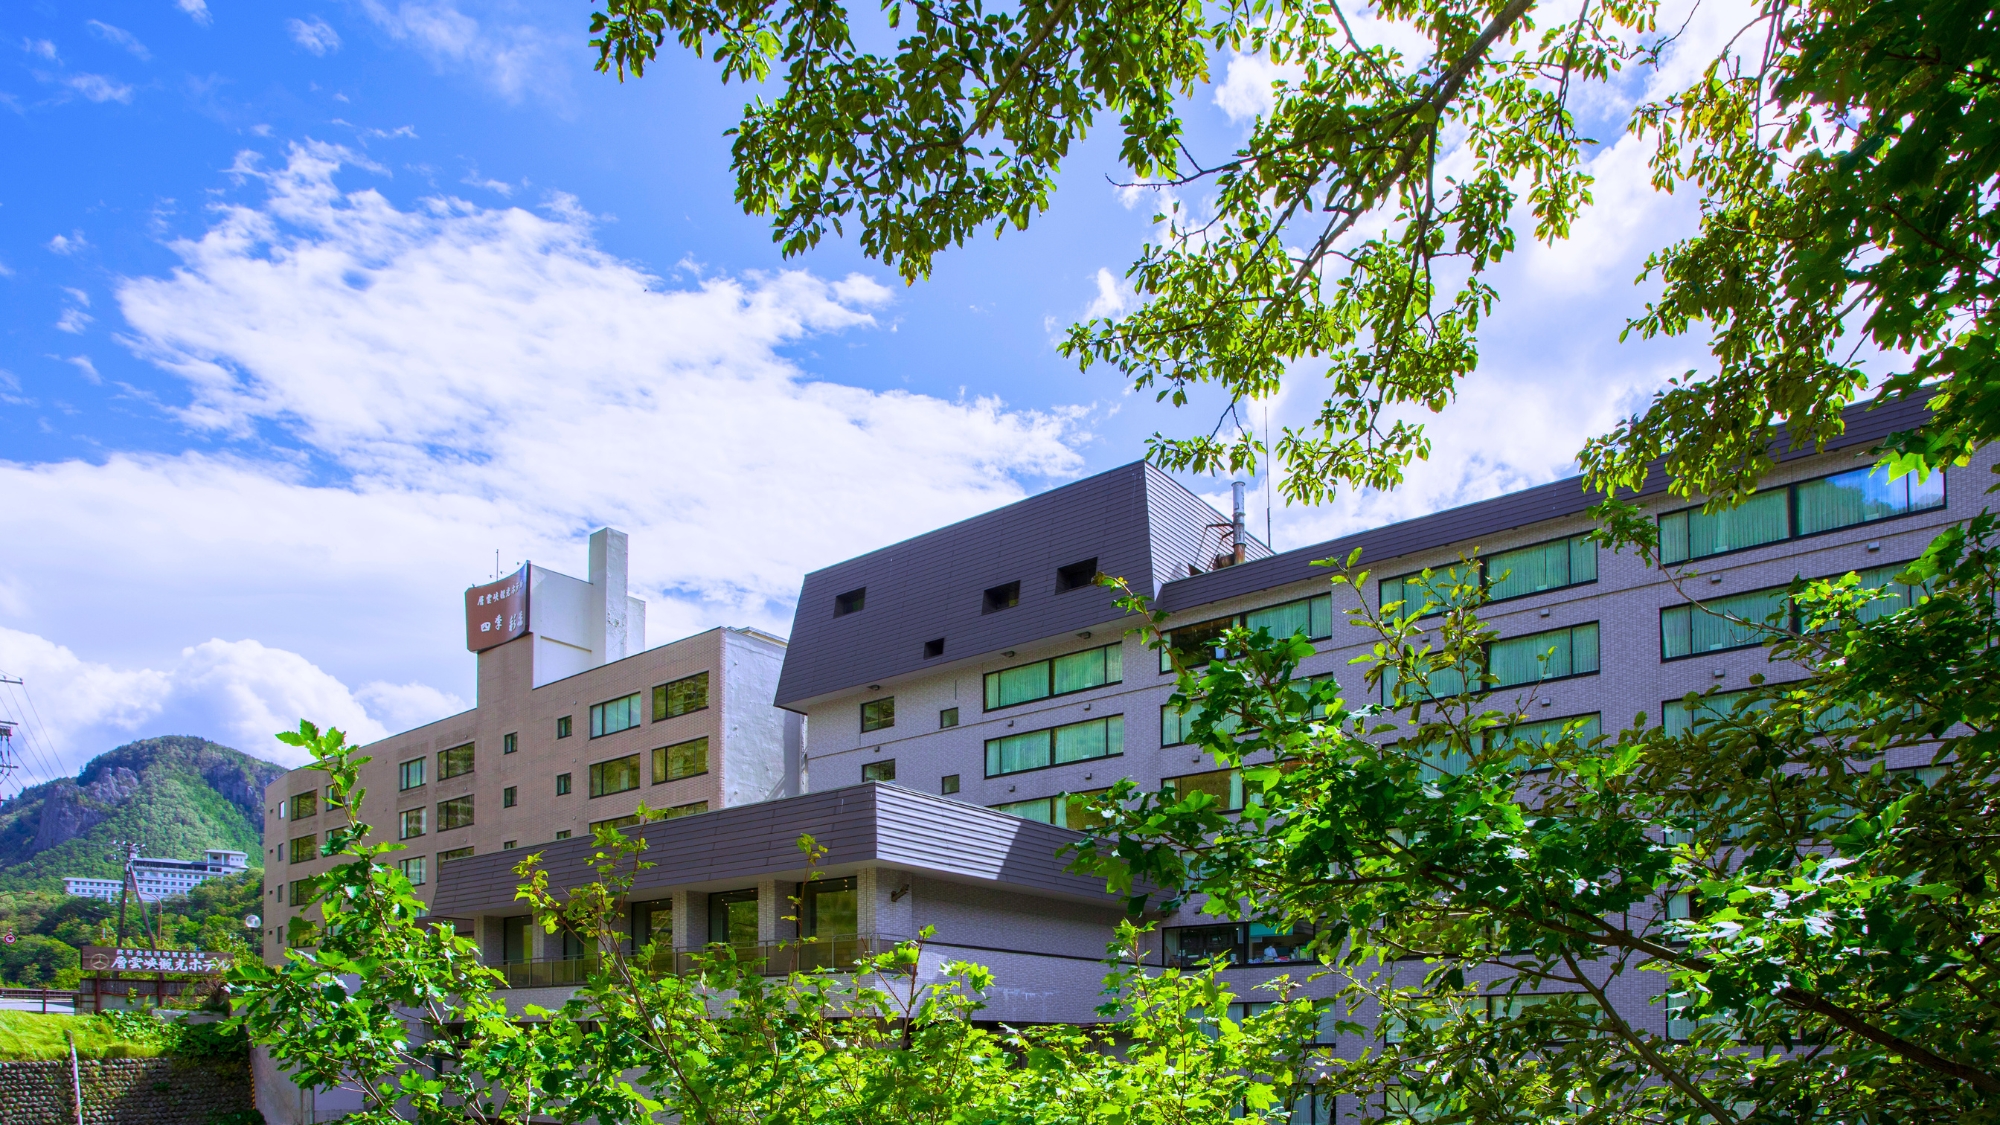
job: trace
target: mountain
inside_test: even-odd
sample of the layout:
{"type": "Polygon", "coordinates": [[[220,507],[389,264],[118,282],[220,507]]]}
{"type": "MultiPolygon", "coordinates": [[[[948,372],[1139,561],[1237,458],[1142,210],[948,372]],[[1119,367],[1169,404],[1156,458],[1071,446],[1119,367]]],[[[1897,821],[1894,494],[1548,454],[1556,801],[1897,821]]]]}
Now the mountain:
{"type": "Polygon", "coordinates": [[[123,862],[113,840],[137,840],[146,856],[195,859],[211,847],[247,852],[252,867],[262,867],[263,790],[285,768],[195,736],[165,736],[135,741],[95,757],[78,775],[37,785],[0,804],[0,890],[60,890],[65,875],[119,878],[123,862]]]}

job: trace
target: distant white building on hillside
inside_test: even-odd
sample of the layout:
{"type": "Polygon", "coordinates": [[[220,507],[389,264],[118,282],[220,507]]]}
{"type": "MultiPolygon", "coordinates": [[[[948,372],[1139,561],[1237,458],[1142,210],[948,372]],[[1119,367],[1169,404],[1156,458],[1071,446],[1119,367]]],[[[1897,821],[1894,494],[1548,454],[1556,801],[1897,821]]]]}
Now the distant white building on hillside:
{"type": "MultiPolygon", "coordinates": [[[[130,862],[141,901],[156,902],[168,897],[185,894],[207,880],[241,872],[247,869],[247,852],[209,849],[201,860],[183,860],[134,856],[130,862]]],[[[73,896],[97,898],[116,902],[123,887],[123,880],[85,877],[65,877],[65,892],[73,896]]]]}

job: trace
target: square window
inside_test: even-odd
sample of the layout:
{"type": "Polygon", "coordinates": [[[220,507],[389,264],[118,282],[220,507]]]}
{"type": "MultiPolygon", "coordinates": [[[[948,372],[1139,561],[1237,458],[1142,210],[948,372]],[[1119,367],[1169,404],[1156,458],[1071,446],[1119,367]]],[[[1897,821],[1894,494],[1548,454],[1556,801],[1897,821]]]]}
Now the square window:
{"type": "Polygon", "coordinates": [[[864,702],[861,706],[861,718],[860,729],[864,733],[893,727],[895,722],[894,697],[886,697],[881,699],[864,702]]]}
{"type": "Polygon", "coordinates": [[[437,807],[439,832],[470,826],[473,822],[473,799],[470,794],[442,802],[437,807]]]}
{"type": "Polygon", "coordinates": [[[412,886],[420,886],[426,883],[426,862],[425,857],[414,857],[400,861],[400,869],[412,886]]]}
{"type": "Polygon", "coordinates": [[[289,840],[289,862],[296,863],[308,862],[318,856],[318,839],[315,833],[289,840]]]}
{"type": "Polygon", "coordinates": [[[315,816],[317,811],[318,796],[316,792],[310,792],[294,795],[290,800],[290,814],[292,819],[303,819],[315,816]]]}
{"type": "MultiPolygon", "coordinates": [[[[296,907],[308,906],[313,900],[316,888],[316,881],[310,878],[294,880],[290,885],[289,905],[296,907]]],[[[278,896],[281,902],[287,901],[282,885],[278,896]]]]}
{"type": "Polygon", "coordinates": [[[706,709],[708,705],[709,674],[705,671],[698,674],[653,687],[652,717],[655,722],[692,712],[706,709]]]}
{"type": "Polygon", "coordinates": [[[836,596],[834,615],[837,617],[861,611],[864,608],[866,589],[862,587],[836,596]]]}
{"type": "Polygon", "coordinates": [[[565,840],[571,838],[572,832],[566,829],[557,831],[554,838],[557,840],[565,840]]]}
{"type": "Polygon", "coordinates": [[[1094,584],[1098,574],[1097,558],[1093,557],[1089,559],[1058,568],[1056,589],[1058,593],[1066,592],[1094,584]]]}
{"type": "Polygon", "coordinates": [[[420,837],[426,834],[427,810],[422,808],[401,812],[399,820],[399,839],[405,840],[420,837]]]}
{"type": "Polygon", "coordinates": [[[987,589],[983,594],[982,613],[990,613],[1019,605],[1020,585],[1018,580],[987,589]]]}
{"type": "Polygon", "coordinates": [[[515,807],[517,800],[517,787],[513,786],[503,787],[502,796],[502,802],[503,808],[510,808],[515,807]]]}
{"type": "Polygon", "coordinates": [[[558,796],[567,795],[571,792],[571,774],[567,773],[563,773],[556,776],[556,793],[558,796]]]}
{"type": "Polygon", "coordinates": [[[655,749],[653,753],[653,780],[657,784],[708,773],[708,737],[703,737],[655,749]]]}
{"type": "Polygon", "coordinates": [[[943,655],[945,647],[945,638],[938,638],[924,642],[923,650],[925,659],[933,659],[943,655]]]}
{"type": "Polygon", "coordinates": [[[939,716],[939,729],[954,727],[959,725],[959,709],[955,707],[941,709],[939,716]]]}
{"type": "Polygon", "coordinates": [[[960,790],[960,775],[956,774],[942,776],[940,792],[945,795],[957,794],[960,790]]]}
{"type": "Polygon", "coordinates": [[[405,791],[426,785],[426,759],[419,758],[401,763],[399,769],[399,791],[405,791]]]}
{"type": "Polygon", "coordinates": [[[472,772],[474,763],[474,744],[466,744],[444,750],[438,753],[440,779],[446,779],[472,772]]]}
{"type": "Polygon", "coordinates": [[[893,759],[863,764],[862,777],[863,782],[876,781],[886,782],[894,781],[896,776],[895,763],[893,759]]]}
{"type": "Polygon", "coordinates": [[[570,737],[572,732],[572,723],[571,716],[564,715],[556,719],[556,738],[561,739],[570,737]]]}
{"type": "Polygon", "coordinates": [[[503,735],[503,754],[512,754],[518,751],[518,734],[511,732],[503,735]]]}

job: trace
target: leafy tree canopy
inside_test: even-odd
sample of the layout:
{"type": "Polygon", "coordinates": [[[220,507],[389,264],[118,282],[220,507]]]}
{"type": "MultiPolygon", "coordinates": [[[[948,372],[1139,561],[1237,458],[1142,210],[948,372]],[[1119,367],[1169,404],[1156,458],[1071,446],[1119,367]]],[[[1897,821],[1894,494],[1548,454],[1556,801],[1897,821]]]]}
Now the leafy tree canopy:
{"type": "MultiPolygon", "coordinates": [[[[1388,488],[1430,447],[1417,418],[1444,408],[1478,361],[1477,328],[1502,295],[1488,279],[1526,227],[1536,239],[1561,240],[1590,203],[1589,151],[1572,107],[1624,73],[1655,64],[1676,31],[1656,26],[1657,0],[1384,0],[1362,10],[1331,0],[1118,0],[1100,5],[1061,0],[883,0],[880,19],[842,3],[778,4],[759,0],[607,0],[592,22],[600,69],[639,77],[668,39],[719,63],[725,81],[778,80],[775,96],[753,100],[733,134],[738,199],[791,255],[852,228],[863,250],[913,280],[926,276],[936,255],[981,231],[1024,227],[1049,206],[1062,160],[1098,122],[1116,120],[1124,171],[1134,182],[1200,188],[1202,204],[1163,213],[1164,237],[1141,248],[1127,276],[1145,303],[1128,316],[1074,325],[1064,347],[1085,366],[1103,362],[1176,404],[1211,383],[1233,403],[1272,396],[1284,378],[1325,378],[1318,417],[1276,438],[1154,435],[1151,454],[1169,468],[1236,471],[1276,458],[1288,498],[1312,503],[1344,484],[1388,488]],[[1194,152],[1181,110],[1225,48],[1298,68],[1233,152],[1194,152]],[[1358,36],[1354,19],[1364,12],[1389,30],[1358,36]]],[[[1757,5],[1729,46],[1689,83],[1638,106],[1627,125],[1650,146],[1654,184],[1700,198],[1700,231],[1657,251],[1646,268],[1665,288],[1628,330],[1650,335],[1707,331],[1714,366],[1675,382],[1642,413],[1588,444],[1580,459],[1595,488],[1636,487],[1659,457],[1678,491],[1739,499],[1772,463],[1767,428],[1782,421],[1793,447],[1814,446],[1842,432],[1841,409],[1876,386],[1889,396],[1940,388],[1934,420],[1894,441],[1906,468],[1950,463],[2000,430],[1993,319],[2000,100],[1992,67],[2000,17],[1974,0],[1808,0],[1757,5]],[[1888,355],[1872,373],[1857,355],[1888,355]]]]}

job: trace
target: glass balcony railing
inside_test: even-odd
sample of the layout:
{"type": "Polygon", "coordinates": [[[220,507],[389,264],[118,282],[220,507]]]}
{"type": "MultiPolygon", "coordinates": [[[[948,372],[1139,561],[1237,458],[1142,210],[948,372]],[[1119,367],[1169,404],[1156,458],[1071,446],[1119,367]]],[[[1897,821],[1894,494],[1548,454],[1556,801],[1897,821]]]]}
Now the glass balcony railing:
{"type": "MultiPolygon", "coordinates": [[[[843,971],[862,959],[889,951],[906,939],[875,935],[852,935],[806,942],[762,943],[729,947],[739,962],[753,963],[760,974],[770,976],[817,970],[843,971]]],[[[491,963],[506,979],[505,988],[578,987],[602,967],[602,955],[491,963]]],[[[633,969],[657,975],[690,975],[700,970],[693,951],[657,951],[646,964],[632,963],[633,969]]],[[[630,961],[634,952],[626,948],[618,953],[630,961]]]]}

